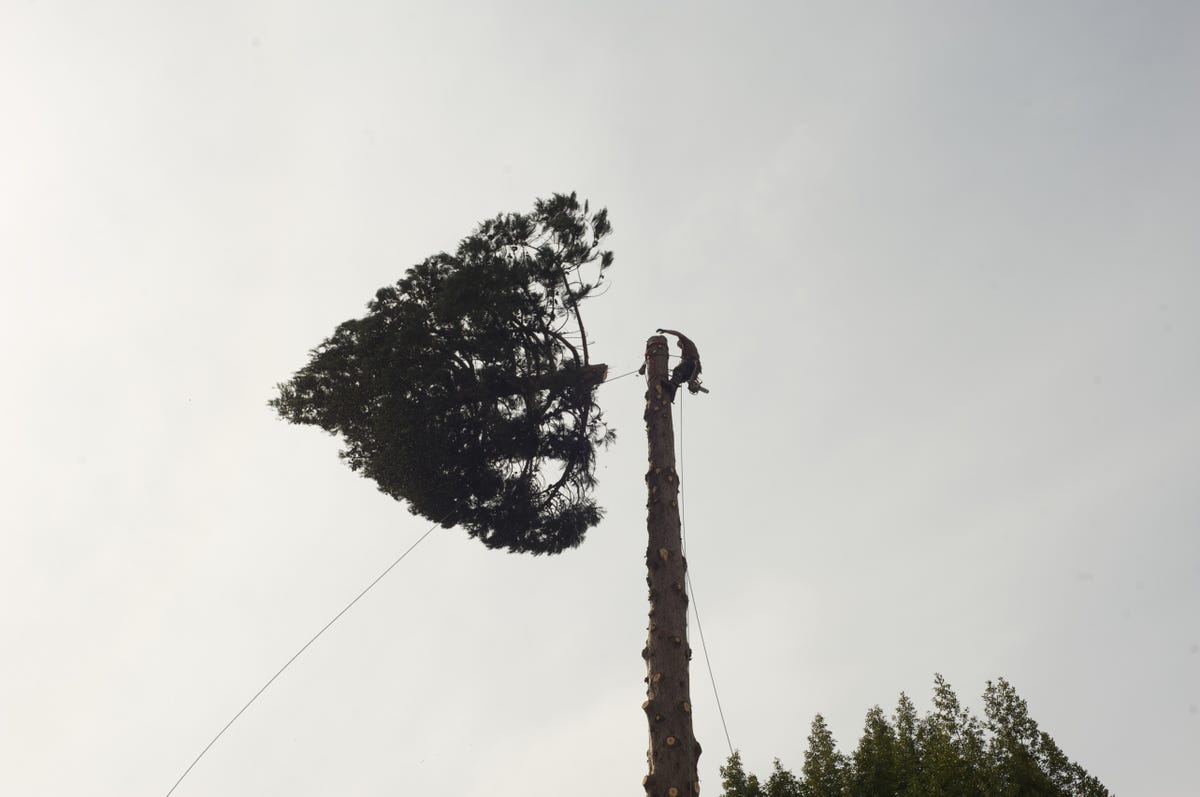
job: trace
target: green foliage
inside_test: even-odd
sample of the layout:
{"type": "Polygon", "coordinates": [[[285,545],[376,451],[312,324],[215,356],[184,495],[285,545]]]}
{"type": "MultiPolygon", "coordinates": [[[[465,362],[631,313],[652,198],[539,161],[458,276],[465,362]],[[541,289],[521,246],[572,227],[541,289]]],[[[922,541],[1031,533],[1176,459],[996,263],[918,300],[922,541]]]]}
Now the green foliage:
{"type": "Polygon", "coordinates": [[[599,244],[611,229],[605,209],[590,215],[574,194],[537,201],[531,214],[504,214],[484,222],[460,243],[454,254],[438,253],[409,269],[402,280],[377,292],[364,317],[341,323],[270,403],[288,422],[318,426],[345,441],[341,455],[352,469],[375,481],[382,493],[407,502],[410,511],[447,527],[459,524],[489,547],[536,554],[556,553],[579,544],[587,530],[598,523],[603,513],[592,498],[596,448],[614,439],[593,399],[604,368],[590,365],[580,306],[602,280],[614,257],[599,244]]]}
{"type": "Polygon", "coordinates": [[[1079,765],[1070,761],[1028,715],[1026,703],[1004,679],[988,683],[984,696],[986,720],[981,721],[963,707],[944,677],[935,675],[932,711],[920,719],[911,700],[903,692],[891,722],[877,705],[868,711],[862,737],[852,756],[839,753],[823,717],[818,714],[813,721],[800,778],[795,777],[776,760],[765,788],[760,790],[756,776],[745,772],[739,753],[735,753],[721,770],[726,797],[934,797],[1110,797],[1110,792],[1079,765]]]}
{"type": "Polygon", "coordinates": [[[912,793],[934,795],[976,795],[986,793],[986,769],[983,756],[984,744],[981,725],[960,703],[949,685],[941,675],[935,675],[935,686],[933,700],[934,710],[918,723],[916,736],[919,755],[919,765],[909,788],[912,793]]]}
{"type": "Polygon", "coordinates": [[[991,735],[988,751],[996,777],[994,783],[995,795],[1077,795],[1083,797],[1106,797],[1110,793],[1098,780],[1065,756],[1048,734],[1040,731],[1035,721],[1029,716],[1026,702],[1005,679],[1001,678],[995,683],[988,681],[984,695],[986,726],[991,735]]]}
{"type": "Polygon", "coordinates": [[[783,768],[779,759],[775,758],[772,772],[766,783],[764,792],[766,797],[800,797],[804,794],[802,782],[793,775],[790,771],[783,768]]]}
{"type": "Polygon", "coordinates": [[[919,721],[915,706],[912,701],[905,693],[901,691],[895,714],[895,728],[897,743],[895,752],[894,777],[902,795],[915,789],[921,766],[921,757],[917,742],[917,728],[919,721]]]}
{"type": "Polygon", "coordinates": [[[739,752],[735,751],[729,757],[726,764],[719,769],[722,779],[723,793],[724,797],[764,797],[758,779],[755,775],[745,773],[739,752]]]}
{"type": "Polygon", "coordinates": [[[896,731],[878,706],[874,706],[867,714],[862,737],[850,760],[848,779],[849,790],[855,795],[892,794],[902,794],[912,776],[902,768],[901,750],[896,731]]]}
{"type": "Polygon", "coordinates": [[[817,713],[812,723],[802,770],[803,777],[799,794],[805,797],[837,797],[842,794],[845,785],[847,763],[845,757],[837,751],[835,741],[822,716],[817,713]]]}

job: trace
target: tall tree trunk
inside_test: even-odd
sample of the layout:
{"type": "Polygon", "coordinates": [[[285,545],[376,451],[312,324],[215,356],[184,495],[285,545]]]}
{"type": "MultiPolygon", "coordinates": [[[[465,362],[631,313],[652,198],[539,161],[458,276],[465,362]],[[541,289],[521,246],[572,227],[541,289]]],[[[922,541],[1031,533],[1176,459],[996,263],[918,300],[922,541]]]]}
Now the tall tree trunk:
{"type": "Polygon", "coordinates": [[[648,338],[646,352],[647,399],[645,417],[648,438],[649,468],[646,477],[648,488],[648,547],[646,555],[650,606],[647,644],[642,654],[647,663],[647,700],[643,705],[649,725],[648,774],[643,782],[647,797],[691,797],[699,793],[697,764],[701,749],[694,736],[689,681],[690,649],[687,638],[686,562],[683,556],[678,506],[679,480],[676,470],[671,404],[664,392],[663,383],[668,377],[668,349],[666,337],[659,335],[648,338]]]}

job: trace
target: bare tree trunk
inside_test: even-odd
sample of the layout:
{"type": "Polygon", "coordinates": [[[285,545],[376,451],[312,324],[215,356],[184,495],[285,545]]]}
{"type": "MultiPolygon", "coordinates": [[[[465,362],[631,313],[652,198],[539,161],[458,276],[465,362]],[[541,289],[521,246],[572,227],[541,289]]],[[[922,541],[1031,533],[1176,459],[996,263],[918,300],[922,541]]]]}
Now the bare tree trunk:
{"type": "Polygon", "coordinates": [[[667,339],[661,335],[648,338],[646,351],[647,401],[645,413],[649,448],[648,492],[648,547],[646,555],[650,604],[648,642],[642,654],[647,663],[647,700],[643,705],[649,725],[648,774],[643,782],[647,797],[691,797],[699,793],[697,764],[701,749],[693,733],[689,679],[690,649],[687,638],[686,562],[683,557],[678,506],[679,480],[676,472],[671,403],[664,394],[663,383],[669,375],[667,339]]]}

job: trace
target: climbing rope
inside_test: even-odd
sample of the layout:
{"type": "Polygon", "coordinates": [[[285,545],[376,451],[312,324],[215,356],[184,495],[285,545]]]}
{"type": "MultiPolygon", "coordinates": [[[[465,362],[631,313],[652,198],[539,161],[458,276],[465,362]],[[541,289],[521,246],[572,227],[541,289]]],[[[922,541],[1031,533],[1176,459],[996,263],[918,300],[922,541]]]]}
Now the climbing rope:
{"type": "MultiPolygon", "coordinates": [[[[689,597],[689,610],[694,613],[707,669],[730,755],[735,754],[719,695],[718,689],[703,631],[694,587],[689,570],[685,570],[685,579],[689,597]]],[[[681,552],[686,559],[686,504],[683,486],[684,481],[681,477],[679,481],[680,488],[681,540],[681,552]]],[[[684,402],[683,393],[680,393],[679,471],[683,471],[684,461],[684,402]]]]}
{"type": "Polygon", "coordinates": [[[336,622],[438,527],[442,520],[432,526],[369,584],[286,662],[254,695],[217,734],[191,763],[167,793],[165,797],[169,797],[200,760],[232,725],[285,670],[336,622]]]}

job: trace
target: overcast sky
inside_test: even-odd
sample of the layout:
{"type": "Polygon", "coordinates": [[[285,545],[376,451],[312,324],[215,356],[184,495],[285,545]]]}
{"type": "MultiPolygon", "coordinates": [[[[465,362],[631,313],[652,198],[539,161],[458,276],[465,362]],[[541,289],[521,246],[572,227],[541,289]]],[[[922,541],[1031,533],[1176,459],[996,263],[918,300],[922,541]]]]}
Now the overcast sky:
{"type": "MultiPolygon", "coordinates": [[[[453,247],[480,219],[571,189],[612,213],[612,290],[585,308],[595,356],[619,373],[638,367],[645,339],[660,325],[684,330],[700,344],[710,396],[684,397],[683,481],[691,573],[732,741],[759,773],[777,756],[798,771],[812,715],[822,712],[843,749],[854,747],[871,704],[891,711],[902,689],[925,711],[936,671],[978,712],[985,680],[1008,677],[1061,748],[1121,795],[1194,795],[1200,715],[1200,6],[1194,3],[714,3],[78,2],[8,0],[0,9],[0,366],[0,449],[0,793],[15,795],[163,795],[216,732],[303,643],[429,526],[340,464],[336,439],[279,421],[265,403],[330,331],[425,255],[453,247]]],[[[201,760],[175,795],[539,795],[636,793],[645,770],[643,387],[632,377],[604,386],[599,396],[620,440],[600,461],[598,497],[609,513],[581,548],[549,559],[490,552],[457,529],[435,533],[294,664],[201,760]]],[[[704,789],[716,795],[727,746],[700,655],[691,670],[704,789]]]]}

